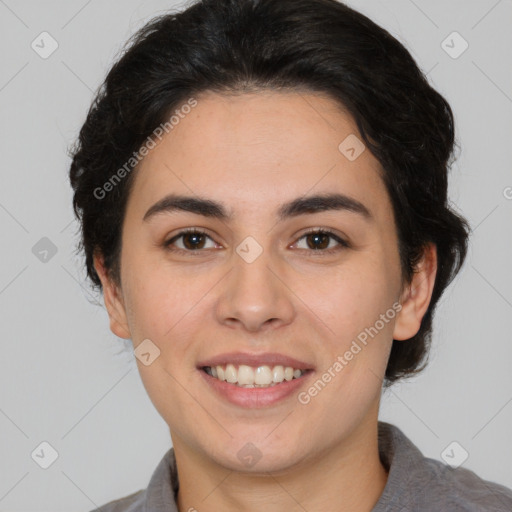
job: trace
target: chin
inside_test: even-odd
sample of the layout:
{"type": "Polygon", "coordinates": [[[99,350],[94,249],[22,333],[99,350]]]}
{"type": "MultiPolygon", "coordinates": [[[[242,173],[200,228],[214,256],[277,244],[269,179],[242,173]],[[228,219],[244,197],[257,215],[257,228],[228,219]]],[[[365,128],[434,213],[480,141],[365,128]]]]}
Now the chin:
{"type": "Polygon", "coordinates": [[[304,457],[296,448],[292,448],[287,444],[278,445],[255,441],[255,442],[250,441],[248,436],[245,442],[235,442],[230,446],[221,451],[209,455],[216,463],[229,470],[239,473],[245,473],[254,475],[269,476],[265,473],[285,473],[290,469],[297,465],[304,457]]]}

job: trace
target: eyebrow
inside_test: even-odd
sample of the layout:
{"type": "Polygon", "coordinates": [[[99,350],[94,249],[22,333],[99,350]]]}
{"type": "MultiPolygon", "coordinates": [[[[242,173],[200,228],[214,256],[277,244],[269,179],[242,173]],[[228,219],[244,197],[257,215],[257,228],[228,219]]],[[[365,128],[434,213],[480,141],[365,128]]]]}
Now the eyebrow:
{"type": "MultiPolygon", "coordinates": [[[[312,214],[324,211],[349,211],[360,215],[367,221],[373,220],[372,214],[364,204],[349,196],[338,193],[331,193],[297,198],[280,206],[277,212],[279,221],[305,214],[312,214]]],[[[225,221],[231,220],[233,216],[223,204],[206,198],[169,194],[157,202],[146,211],[142,221],[147,221],[158,214],[184,211],[210,218],[214,218],[225,221]]]]}

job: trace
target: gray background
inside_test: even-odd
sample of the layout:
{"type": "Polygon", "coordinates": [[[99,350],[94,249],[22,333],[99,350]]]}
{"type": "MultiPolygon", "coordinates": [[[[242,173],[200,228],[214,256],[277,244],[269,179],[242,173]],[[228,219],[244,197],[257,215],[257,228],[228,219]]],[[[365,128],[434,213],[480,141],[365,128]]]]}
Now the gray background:
{"type": "MultiPolygon", "coordinates": [[[[179,3],[168,1],[117,0],[29,1],[0,0],[0,138],[2,151],[0,201],[1,259],[0,274],[1,356],[0,389],[0,511],[85,511],[145,487],[156,465],[170,445],[169,430],[149,400],[139,378],[129,344],[111,334],[102,299],[91,295],[80,258],[75,254],[77,225],[72,216],[66,147],[75,139],[93,95],[125,39],[150,18],[179,3]],[[43,30],[49,32],[60,46],[45,60],[30,47],[43,30]],[[45,471],[30,456],[46,440],[58,453],[58,459],[45,471]],[[48,246],[47,236],[57,252],[42,253],[48,246]]],[[[383,398],[381,419],[398,425],[427,456],[441,460],[442,451],[455,439],[470,455],[463,465],[483,477],[512,487],[511,459],[512,390],[510,318],[512,306],[511,241],[512,187],[512,78],[512,1],[355,0],[347,2],[385,27],[407,46],[439,91],[447,97],[455,112],[461,153],[450,177],[450,197],[458,209],[469,219],[474,231],[467,263],[442,300],[437,314],[430,366],[421,376],[395,386],[383,398]],[[469,43],[469,48],[455,60],[440,45],[455,30],[469,43]]],[[[461,48],[459,40],[448,40],[453,52],[461,48]]]]}

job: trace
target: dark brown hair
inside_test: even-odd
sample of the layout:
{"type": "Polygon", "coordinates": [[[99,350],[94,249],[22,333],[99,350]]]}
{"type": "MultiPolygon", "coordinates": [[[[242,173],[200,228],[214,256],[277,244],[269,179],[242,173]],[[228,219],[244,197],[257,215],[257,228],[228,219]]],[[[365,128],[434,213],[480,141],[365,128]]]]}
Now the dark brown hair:
{"type": "Polygon", "coordinates": [[[71,154],[70,182],[74,191],[73,208],[82,228],[78,251],[84,251],[87,273],[93,284],[101,290],[101,283],[93,265],[93,252],[99,251],[112,278],[120,285],[121,231],[127,200],[136,170],[133,155],[157,126],[167,121],[171,112],[188,99],[208,90],[235,94],[263,90],[306,90],[327,94],[353,116],[363,140],[382,166],[384,181],[392,203],[398,232],[400,257],[404,282],[409,282],[426,245],[431,242],[437,246],[438,267],[432,298],[417,335],[407,341],[394,340],[386,372],[386,387],[397,379],[424,369],[430,343],[434,310],[442,293],[458,272],[466,256],[469,227],[466,221],[450,207],[447,196],[448,172],[454,147],[454,118],[449,104],[429,83],[405,47],[385,30],[360,13],[335,0],[203,0],[195,3],[181,13],[171,13],[155,18],[135,34],[123,55],[112,67],[95,97],[71,154]],[[104,194],[97,191],[123,166],[129,171],[104,194]]]}

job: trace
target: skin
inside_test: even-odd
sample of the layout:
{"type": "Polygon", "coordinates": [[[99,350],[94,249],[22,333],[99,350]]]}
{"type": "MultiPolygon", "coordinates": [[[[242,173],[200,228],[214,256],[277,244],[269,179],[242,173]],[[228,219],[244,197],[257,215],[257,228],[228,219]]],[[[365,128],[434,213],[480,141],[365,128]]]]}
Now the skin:
{"type": "MultiPolygon", "coordinates": [[[[358,134],[354,120],[329,98],[311,93],[260,92],[231,97],[210,93],[197,97],[198,104],[144,159],[137,170],[122,229],[121,282],[119,287],[109,277],[98,252],[94,263],[102,282],[112,332],[123,338],[132,339],[134,347],[149,338],[162,352],[148,367],[136,359],[143,383],[154,405],[169,426],[177,462],[180,485],[178,504],[180,512],[193,508],[202,511],[235,510],[254,511],[302,510],[370,511],[382,493],[388,475],[378,456],[377,426],[381,387],[393,339],[409,339],[418,331],[432,294],[437,263],[435,247],[427,248],[411,283],[402,285],[396,226],[378,162],[368,149],[351,162],[337,148],[349,134],[358,134]],[[196,368],[198,361],[226,352],[278,352],[310,363],[316,372],[299,391],[307,390],[350,346],[359,333],[373,324],[398,300],[403,309],[307,404],[298,403],[296,394],[267,408],[244,408],[225,401],[210,389],[196,368]],[[357,199],[369,209],[374,219],[370,223],[356,213],[344,210],[319,212],[277,222],[275,213],[281,204],[305,194],[340,192],[357,199]],[[170,192],[203,197],[223,202],[234,217],[229,223],[187,212],[162,213],[145,222],[142,217],[153,204],[170,192]],[[177,254],[165,249],[164,243],[188,226],[208,231],[201,254],[177,254]],[[302,237],[308,228],[329,228],[351,244],[347,249],[328,238],[329,248],[340,248],[329,255],[320,257],[302,237]],[[261,245],[263,253],[249,265],[234,249],[249,235],[261,245]],[[250,441],[263,455],[254,467],[245,467],[236,455],[250,441]]],[[[182,237],[174,245],[180,248],[191,247],[182,237]]]]}

